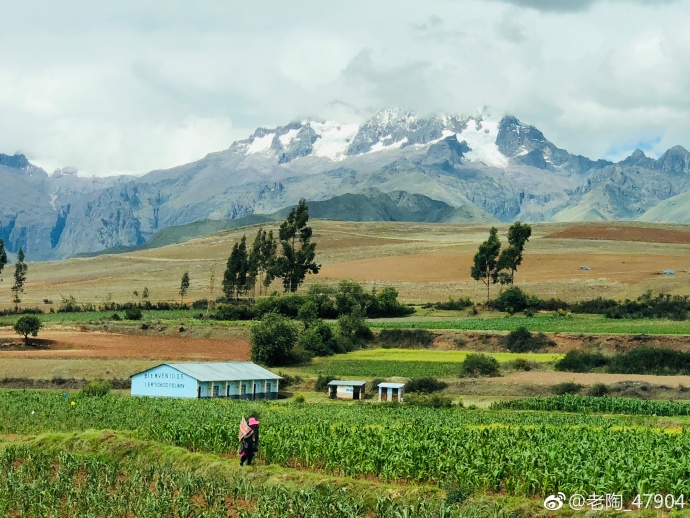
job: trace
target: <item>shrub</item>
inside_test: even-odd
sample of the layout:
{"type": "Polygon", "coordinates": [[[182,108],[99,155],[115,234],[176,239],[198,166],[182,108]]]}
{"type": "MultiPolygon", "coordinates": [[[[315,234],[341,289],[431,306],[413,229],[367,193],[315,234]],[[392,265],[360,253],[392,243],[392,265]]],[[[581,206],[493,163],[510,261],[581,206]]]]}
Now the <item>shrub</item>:
{"type": "Polygon", "coordinates": [[[256,317],[261,317],[269,313],[276,313],[291,318],[297,318],[300,307],[308,300],[304,295],[290,294],[281,296],[272,296],[261,298],[255,301],[253,308],[256,317]]]}
{"type": "Polygon", "coordinates": [[[61,296],[62,300],[58,309],[58,313],[70,313],[79,312],[82,310],[74,297],[71,295],[66,298],[63,296],[61,296]]]}
{"type": "Polygon", "coordinates": [[[112,387],[110,383],[106,381],[98,379],[90,381],[84,385],[80,392],[80,395],[90,397],[103,397],[109,394],[112,387]]]}
{"type": "Polygon", "coordinates": [[[453,404],[452,398],[438,394],[425,394],[421,395],[415,394],[413,395],[409,394],[404,396],[404,403],[408,405],[436,408],[451,408],[453,404]]]}
{"type": "Polygon", "coordinates": [[[412,379],[405,384],[405,391],[409,393],[422,393],[429,394],[443,390],[448,386],[447,383],[443,382],[431,377],[424,378],[420,378],[412,379]]]}
{"type": "Polygon", "coordinates": [[[262,317],[261,321],[253,325],[250,331],[251,355],[252,361],[269,366],[279,366],[294,363],[295,359],[291,354],[297,339],[297,330],[295,324],[285,317],[276,313],[268,313],[262,317]]]}
{"type": "Polygon", "coordinates": [[[375,378],[370,382],[369,383],[368,391],[373,394],[378,394],[378,385],[381,383],[385,382],[387,380],[384,378],[375,378]]]}
{"type": "Polygon", "coordinates": [[[49,305],[49,304],[53,304],[53,301],[47,298],[44,298],[43,301],[43,303],[49,305]]]}
{"type": "Polygon", "coordinates": [[[120,321],[121,319],[121,318],[118,313],[114,313],[111,317],[111,320],[116,321],[120,321]]]}
{"type": "Polygon", "coordinates": [[[339,379],[339,378],[333,376],[325,375],[319,375],[315,383],[314,389],[316,392],[320,392],[326,390],[329,382],[339,379]]]}
{"type": "Polygon", "coordinates": [[[580,392],[583,388],[583,385],[573,382],[565,382],[558,384],[554,385],[551,389],[555,395],[576,394],[580,392]]]}
{"type": "Polygon", "coordinates": [[[504,342],[505,346],[509,351],[517,353],[529,352],[541,350],[548,346],[552,346],[556,343],[547,339],[543,333],[533,335],[526,327],[522,326],[512,331],[505,337],[504,342]]]}
{"type": "Polygon", "coordinates": [[[531,305],[530,297],[517,286],[512,286],[500,293],[497,299],[491,301],[490,306],[501,311],[508,311],[512,313],[523,311],[531,305]]]}
{"type": "Polygon", "coordinates": [[[296,384],[301,383],[302,379],[298,374],[293,376],[279,371],[277,374],[283,378],[279,383],[280,388],[283,390],[287,388],[296,384]]]}
{"type": "Polygon", "coordinates": [[[434,309],[445,310],[462,310],[473,305],[473,302],[468,298],[462,299],[454,299],[449,296],[449,300],[445,302],[438,302],[434,304],[434,309]]]}
{"type": "Polygon", "coordinates": [[[125,310],[125,319],[130,320],[141,320],[143,316],[143,314],[140,308],[136,307],[130,307],[125,310]]]}
{"type": "Polygon", "coordinates": [[[462,376],[475,377],[485,376],[492,377],[499,376],[500,374],[498,361],[494,358],[487,355],[476,353],[469,354],[462,363],[462,376]]]}
{"type": "Polygon", "coordinates": [[[606,396],[609,392],[609,388],[605,384],[601,383],[596,383],[587,389],[586,395],[596,397],[602,397],[606,396]]]}
{"type": "Polygon", "coordinates": [[[383,329],[379,332],[378,341],[385,348],[427,348],[434,344],[435,335],[428,330],[422,329],[383,329]]]}
{"type": "Polygon", "coordinates": [[[517,371],[531,371],[536,366],[535,363],[537,362],[530,362],[523,358],[519,358],[510,362],[504,363],[504,367],[511,368],[517,371]]]}
{"type": "Polygon", "coordinates": [[[464,481],[455,482],[455,483],[446,489],[446,497],[445,502],[450,505],[457,504],[461,504],[469,498],[474,491],[474,487],[469,483],[464,481]]]}
{"type": "Polygon", "coordinates": [[[204,310],[208,308],[209,302],[207,299],[198,299],[191,304],[191,308],[197,310],[204,310]]]}
{"type": "Polygon", "coordinates": [[[690,374],[690,353],[672,350],[671,349],[649,348],[644,348],[634,349],[628,352],[612,358],[608,367],[608,371],[612,373],[639,374],[655,374],[659,375],[670,374],[690,374]]]}
{"type": "Polygon", "coordinates": [[[598,352],[591,352],[571,350],[560,360],[555,365],[556,370],[574,372],[591,372],[596,369],[606,367],[609,362],[608,358],[598,352]]]}
{"type": "Polygon", "coordinates": [[[299,393],[294,398],[294,402],[298,404],[301,404],[305,402],[305,397],[303,394],[299,393]]]}
{"type": "Polygon", "coordinates": [[[231,321],[232,320],[251,320],[255,318],[257,314],[253,306],[245,302],[241,303],[219,304],[216,308],[215,312],[211,314],[211,318],[217,320],[231,321]]]}
{"type": "Polygon", "coordinates": [[[301,348],[306,351],[312,353],[316,356],[328,356],[340,351],[340,346],[330,326],[321,320],[317,320],[300,334],[297,344],[301,348]]]}

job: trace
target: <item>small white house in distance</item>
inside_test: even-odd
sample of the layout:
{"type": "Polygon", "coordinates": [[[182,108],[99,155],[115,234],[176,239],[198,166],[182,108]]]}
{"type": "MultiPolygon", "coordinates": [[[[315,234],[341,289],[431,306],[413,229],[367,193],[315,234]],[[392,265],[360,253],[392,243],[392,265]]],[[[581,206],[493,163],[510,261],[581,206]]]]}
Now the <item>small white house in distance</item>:
{"type": "Polygon", "coordinates": [[[385,382],[379,384],[378,387],[379,402],[382,401],[398,401],[402,402],[404,394],[404,383],[391,383],[385,382]]]}
{"type": "Polygon", "coordinates": [[[190,398],[270,399],[277,399],[281,377],[251,362],[204,362],[202,363],[165,363],[131,376],[131,396],[142,396],[190,398]]]}
{"type": "Polygon", "coordinates": [[[350,399],[357,400],[364,399],[366,381],[334,380],[328,383],[329,391],[329,399],[350,399]]]}

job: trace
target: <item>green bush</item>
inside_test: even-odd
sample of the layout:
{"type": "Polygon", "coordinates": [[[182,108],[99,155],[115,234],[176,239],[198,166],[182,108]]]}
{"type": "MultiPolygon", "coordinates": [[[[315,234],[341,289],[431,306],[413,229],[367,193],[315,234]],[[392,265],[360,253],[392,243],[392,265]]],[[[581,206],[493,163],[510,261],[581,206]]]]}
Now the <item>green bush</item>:
{"type": "Polygon", "coordinates": [[[377,340],[383,348],[407,348],[411,349],[420,348],[427,348],[433,345],[435,337],[434,333],[424,329],[382,329],[379,333],[377,340]]]}
{"type": "Polygon", "coordinates": [[[470,298],[460,299],[454,299],[449,296],[449,300],[444,302],[438,302],[433,305],[434,309],[445,310],[462,310],[473,305],[473,303],[470,298]]]}
{"type": "Polygon", "coordinates": [[[333,376],[325,375],[319,375],[315,383],[314,391],[321,392],[327,389],[329,382],[339,379],[339,378],[333,376]]]}
{"type": "Polygon", "coordinates": [[[340,352],[340,345],[333,332],[330,326],[321,320],[317,320],[300,334],[297,344],[302,349],[311,353],[316,356],[328,356],[340,352]]]}
{"type": "Polygon", "coordinates": [[[575,394],[579,393],[584,387],[583,385],[578,383],[572,382],[565,382],[558,384],[554,385],[551,389],[552,393],[556,395],[575,394]]]}
{"type": "Polygon", "coordinates": [[[260,321],[253,325],[250,331],[251,355],[252,361],[269,366],[277,366],[290,364],[296,362],[292,352],[297,340],[297,330],[295,324],[287,318],[276,313],[267,313],[260,321]]]}
{"type": "Polygon", "coordinates": [[[501,292],[496,300],[491,301],[490,306],[501,311],[507,311],[511,313],[520,312],[525,310],[531,306],[531,298],[517,286],[511,286],[511,287],[501,292]]]}
{"type": "Polygon", "coordinates": [[[116,313],[115,313],[109,318],[114,321],[120,321],[121,319],[120,315],[116,313]]]}
{"type": "Polygon", "coordinates": [[[646,347],[632,350],[614,357],[611,360],[608,367],[608,372],[614,373],[637,374],[650,374],[663,375],[680,374],[685,375],[690,374],[690,352],[682,352],[669,349],[653,348],[646,347]]]}
{"type": "Polygon", "coordinates": [[[251,320],[255,318],[257,313],[251,304],[244,302],[238,303],[223,303],[216,306],[215,310],[211,315],[211,319],[227,321],[238,320],[251,320]]]}
{"type": "Polygon", "coordinates": [[[404,397],[404,404],[414,406],[418,406],[434,408],[451,408],[453,404],[452,398],[438,394],[406,394],[404,397]]]}
{"type": "Polygon", "coordinates": [[[140,308],[136,307],[130,307],[125,310],[125,319],[130,320],[141,320],[143,316],[143,314],[140,308]]]}
{"type": "Polygon", "coordinates": [[[423,378],[414,378],[407,382],[404,391],[410,393],[423,393],[428,394],[440,391],[446,388],[448,385],[444,382],[431,377],[427,377],[423,378]]]}
{"type": "Polygon", "coordinates": [[[106,381],[98,379],[90,381],[84,385],[80,392],[80,396],[93,397],[103,397],[109,394],[112,387],[110,383],[106,381]]]}
{"type": "Polygon", "coordinates": [[[500,375],[499,364],[497,360],[490,356],[478,353],[473,353],[468,355],[462,363],[462,375],[466,377],[478,377],[482,376],[493,377],[500,375]]]}
{"type": "Polygon", "coordinates": [[[590,372],[607,366],[610,360],[599,352],[590,352],[575,350],[570,350],[563,358],[556,362],[555,366],[556,370],[574,372],[590,372]]]}
{"type": "Polygon", "coordinates": [[[505,347],[511,352],[520,353],[538,351],[550,346],[554,346],[555,342],[549,340],[542,332],[534,336],[526,327],[522,326],[512,331],[505,337],[504,342],[505,347]]]}

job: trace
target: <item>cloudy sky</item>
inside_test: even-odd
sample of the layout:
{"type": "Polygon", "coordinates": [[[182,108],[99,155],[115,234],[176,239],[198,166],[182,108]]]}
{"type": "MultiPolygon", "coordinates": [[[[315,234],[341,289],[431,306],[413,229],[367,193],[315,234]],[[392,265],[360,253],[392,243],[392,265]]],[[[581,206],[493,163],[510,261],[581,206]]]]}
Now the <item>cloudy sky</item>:
{"type": "Polygon", "coordinates": [[[639,146],[654,157],[676,143],[690,148],[690,30],[690,0],[351,0],[347,2],[260,0],[254,2],[217,0],[120,0],[116,2],[25,0],[21,2],[3,2],[3,22],[0,34],[0,153],[21,152],[48,171],[72,164],[84,175],[139,174],[192,161],[245,137],[259,126],[272,127],[305,117],[328,118],[347,122],[361,120],[383,106],[403,106],[422,112],[471,113],[485,105],[497,114],[510,113],[539,128],[558,146],[594,158],[619,159],[639,146]]]}

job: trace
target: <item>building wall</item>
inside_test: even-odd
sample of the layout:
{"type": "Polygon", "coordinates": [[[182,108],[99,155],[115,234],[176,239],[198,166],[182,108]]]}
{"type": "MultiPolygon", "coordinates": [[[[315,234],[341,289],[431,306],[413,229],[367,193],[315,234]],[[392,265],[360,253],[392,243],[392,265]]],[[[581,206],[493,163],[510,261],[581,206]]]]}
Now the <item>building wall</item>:
{"type": "MultiPolygon", "coordinates": [[[[360,387],[344,386],[337,386],[336,394],[336,398],[341,399],[354,399],[354,392],[360,392],[361,388],[360,387]]],[[[360,399],[364,398],[360,394],[360,399]]]]}
{"type": "Polygon", "coordinates": [[[148,396],[190,398],[197,398],[197,380],[191,377],[186,375],[175,369],[166,365],[165,364],[145,372],[136,374],[132,377],[131,390],[131,395],[136,396],[148,396]]]}

